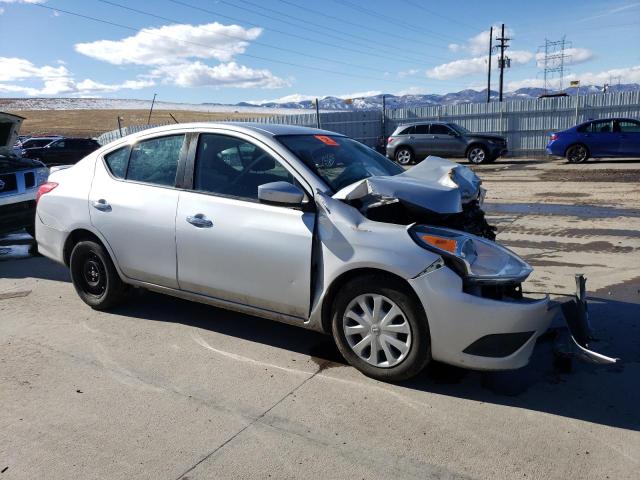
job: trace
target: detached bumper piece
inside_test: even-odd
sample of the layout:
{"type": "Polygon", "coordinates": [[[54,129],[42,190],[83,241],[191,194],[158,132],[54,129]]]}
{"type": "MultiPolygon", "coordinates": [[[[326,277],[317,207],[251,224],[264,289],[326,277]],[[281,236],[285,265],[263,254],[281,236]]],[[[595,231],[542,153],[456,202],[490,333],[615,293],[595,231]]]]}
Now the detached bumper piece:
{"type": "Polygon", "coordinates": [[[590,350],[590,342],[594,339],[588,316],[588,306],[586,300],[586,278],[581,274],[576,274],[575,278],[576,282],[576,293],[575,298],[567,302],[556,305],[560,308],[568,327],[569,335],[557,339],[554,348],[556,354],[563,357],[576,357],[589,362],[599,364],[614,364],[620,361],[619,359],[606,356],[590,350]]]}

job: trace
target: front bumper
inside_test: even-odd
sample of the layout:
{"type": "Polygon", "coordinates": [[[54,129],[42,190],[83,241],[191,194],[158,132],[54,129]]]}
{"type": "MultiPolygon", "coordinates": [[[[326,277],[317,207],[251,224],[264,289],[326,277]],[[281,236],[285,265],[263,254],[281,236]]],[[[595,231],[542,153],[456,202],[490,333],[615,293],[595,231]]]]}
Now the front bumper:
{"type": "Polygon", "coordinates": [[[442,362],[467,368],[482,370],[505,370],[521,368],[527,364],[535,346],[536,339],[546,331],[557,313],[557,309],[553,309],[548,298],[513,300],[494,300],[465,293],[462,288],[462,279],[448,268],[440,268],[424,275],[411,279],[410,283],[421,300],[426,313],[430,329],[432,358],[442,362]],[[491,347],[496,345],[502,346],[502,350],[491,347]],[[511,351],[509,345],[516,350],[511,351]]]}

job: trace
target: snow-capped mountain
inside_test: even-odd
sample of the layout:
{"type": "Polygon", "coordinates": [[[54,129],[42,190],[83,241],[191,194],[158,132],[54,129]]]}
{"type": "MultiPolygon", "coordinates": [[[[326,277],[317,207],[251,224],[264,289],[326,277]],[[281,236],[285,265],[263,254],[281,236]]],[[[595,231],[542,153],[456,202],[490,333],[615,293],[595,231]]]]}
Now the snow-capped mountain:
{"type": "MultiPolygon", "coordinates": [[[[467,103],[482,103],[486,101],[487,89],[479,91],[471,89],[466,89],[461,91],[441,95],[437,94],[419,94],[398,96],[389,94],[385,95],[386,108],[406,108],[445,105],[451,105],[467,103]]],[[[373,96],[352,99],[352,103],[346,103],[344,99],[335,97],[325,97],[319,100],[319,106],[321,110],[367,110],[380,109],[382,105],[382,94],[373,96]]],[[[309,100],[304,101],[280,103],[274,102],[268,102],[256,104],[244,102],[237,105],[246,107],[256,106],[283,109],[312,109],[316,106],[309,100]]],[[[505,100],[521,100],[537,98],[546,92],[541,88],[522,88],[512,92],[507,92],[503,95],[505,100]]],[[[640,83],[613,85],[608,89],[608,93],[640,90],[640,83]]],[[[579,90],[580,95],[596,93],[602,93],[602,86],[581,86],[579,90]]],[[[575,95],[578,91],[578,87],[571,87],[563,91],[569,95],[575,95]]],[[[491,100],[498,100],[499,95],[497,91],[491,90],[491,100]]]]}
{"type": "MultiPolygon", "coordinates": [[[[28,98],[0,98],[0,110],[14,111],[27,110],[45,110],[114,109],[120,110],[133,109],[149,109],[150,100],[97,98],[28,98]]],[[[235,104],[208,103],[194,104],[157,101],[153,107],[157,110],[182,110],[212,112],[247,113],[291,113],[291,110],[312,110],[316,108],[311,100],[294,102],[264,102],[260,103],[242,102],[235,104]]],[[[482,103],[486,101],[486,89],[481,91],[468,89],[457,92],[444,94],[419,94],[398,96],[389,94],[385,95],[386,108],[405,108],[472,103],[482,103]]],[[[382,106],[382,94],[371,96],[354,98],[351,103],[346,103],[344,99],[330,96],[320,99],[320,110],[327,111],[379,110],[382,106]]],[[[506,100],[516,100],[535,99],[545,92],[542,88],[523,88],[503,94],[506,100]]],[[[629,84],[613,85],[609,88],[608,93],[640,90],[640,84],[629,84]]],[[[582,86],[579,91],[580,95],[595,93],[602,93],[602,86],[582,86]]],[[[563,90],[570,95],[575,95],[578,89],[574,87],[563,90]]],[[[498,99],[498,92],[491,90],[492,101],[498,99]]]]}

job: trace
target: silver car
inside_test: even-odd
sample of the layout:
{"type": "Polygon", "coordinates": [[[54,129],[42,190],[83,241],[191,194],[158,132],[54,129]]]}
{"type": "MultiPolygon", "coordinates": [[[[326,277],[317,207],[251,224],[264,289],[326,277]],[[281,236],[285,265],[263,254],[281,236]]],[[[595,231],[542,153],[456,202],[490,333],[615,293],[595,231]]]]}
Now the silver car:
{"type": "Polygon", "coordinates": [[[36,233],[40,253],[70,267],[72,281],[81,299],[94,309],[107,309],[124,300],[133,286],[272,319],[331,334],[344,358],[363,373],[382,380],[397,381],[416,375],[431,359],[474,369],[515,369],[527,364],[538,336],[546,330],[553,316],[548,298],[532,299],[523,297],[520,286],[533,269],[512,252],[491,240],[494,231],[487,225],[480,207],[484,192],[476,175],[465,167],[436,157],[406,171],[371,149],[347,137],[327,131],[278,124],[178,124],[147,130],[124,138],[99,149],[72,167],[53,172],[38,194],[36,233]]]}

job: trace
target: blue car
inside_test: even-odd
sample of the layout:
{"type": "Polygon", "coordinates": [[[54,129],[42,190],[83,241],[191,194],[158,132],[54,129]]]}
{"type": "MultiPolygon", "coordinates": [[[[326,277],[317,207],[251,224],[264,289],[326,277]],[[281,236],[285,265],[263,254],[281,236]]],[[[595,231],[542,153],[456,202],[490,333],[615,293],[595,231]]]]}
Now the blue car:
{"type": "Polygon", "coordinates": [[[640,121],[632,119],[621,118],[609,119],[591,120],[568,129],[552,134],[546,149],[548,154],[561,157],[566,157],[570,163],[579,163],[584,162],[590,158],[613,157],[640,157],[640,121]]]}

